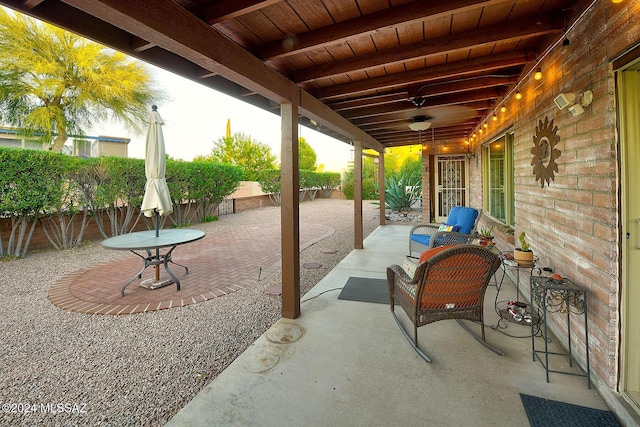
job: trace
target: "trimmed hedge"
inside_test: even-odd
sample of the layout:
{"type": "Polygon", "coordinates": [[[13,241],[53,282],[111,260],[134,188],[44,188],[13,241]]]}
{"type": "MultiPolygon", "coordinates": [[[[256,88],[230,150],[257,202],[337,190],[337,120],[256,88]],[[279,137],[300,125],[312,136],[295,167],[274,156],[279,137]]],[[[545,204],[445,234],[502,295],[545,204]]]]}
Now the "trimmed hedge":
{"type": "MultiPolygon", "coordinates": [[[[86,225],[93,217],[104,238],[129,232],[134,229],[141,218],[152,228],[152,221],[141,215],[140,208],[144,194],[146,180],[143,159],[105,157],[82,159],[51,152],[0,147],[0,216],[11,218],[11,229],[6,243],[0,238],[0,256],[25,256],[36,224],[40,223],[51,244],[58,249],[65,249],[80,244],[86,225]],[[83,215],[79,231],[73,228],[75,215],[83,215]],[[110,229],[105,229],[104,216],[109,217],[110,229]]],[[[169,217],[175,227],[210,218],[222,200],[237,189],[243,177],[243,172],[239,167],[208,162],[189,162],[169,160],[167,164],[167,181],[174,205],[174,213],[169,217]]]]}
{"type": "MultiPolygon", "coordinates": [[[[333,189],[337,188],[340,184],[341,180],[339,173],[329,172],[316,172],[304,170],[300,170],[300,200],[302,200],[308,192],[310,200],[314,199],[318,191],[322,191],[324,197],[328,197],[333,189]]],[[[263,192],[268,193],[270,198],[276,207],[280,205],[280,196],[281,190],[280,173],[280,169],[264,169],[258,175],[257,181],[260,185],[263,192]]]]}

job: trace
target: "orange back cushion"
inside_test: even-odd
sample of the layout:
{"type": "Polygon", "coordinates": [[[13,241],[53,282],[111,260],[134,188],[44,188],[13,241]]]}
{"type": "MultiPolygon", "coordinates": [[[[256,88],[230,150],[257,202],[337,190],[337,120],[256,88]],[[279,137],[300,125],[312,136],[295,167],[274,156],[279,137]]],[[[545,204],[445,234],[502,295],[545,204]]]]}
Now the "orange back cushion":
{"type": "Polygon", "coordinates": [[[419,259],[419,263],[425,262],[426,261],[435,255],[445,250],[453,247],[457,245],[447,245],[445,246],[441,246],[434,248],[428,249],[422,253],[419,259]]]}

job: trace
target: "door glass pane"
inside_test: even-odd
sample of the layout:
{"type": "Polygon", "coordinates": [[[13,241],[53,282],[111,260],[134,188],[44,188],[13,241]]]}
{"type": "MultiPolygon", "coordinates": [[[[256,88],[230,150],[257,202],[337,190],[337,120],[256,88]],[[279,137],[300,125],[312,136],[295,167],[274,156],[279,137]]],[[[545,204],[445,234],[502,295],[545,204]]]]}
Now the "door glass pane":
{"type": "Polygon", "coordinates": [[[449,157],[437,157],[437,178],[438,182],[437,201],[437,215],[438,221],[446,219],[452,207],[457,206],[466,206],[466,181],[465,156],[451,156],[449,157]]]}

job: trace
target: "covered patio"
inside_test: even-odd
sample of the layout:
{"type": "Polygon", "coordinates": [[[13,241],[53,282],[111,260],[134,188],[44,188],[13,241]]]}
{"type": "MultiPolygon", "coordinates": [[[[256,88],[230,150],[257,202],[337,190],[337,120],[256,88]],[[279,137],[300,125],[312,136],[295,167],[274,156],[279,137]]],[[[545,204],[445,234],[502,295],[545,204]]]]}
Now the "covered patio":
{"type": "MultiPolygon", "coordinates": [[[[495,286],[489,286],[485,301],[487,341],[505,352],[501,357],[484,347],[452,320],[439,322],[419,328],[421,346],[433,360],[432,364],[425,363],[405,340],[392,317],[388,305],[337,299],[349,277],[385,278],[385,265],[402,262],[407,249],[409,226],[388,225],[376,229],[365,241],[366,249],[353,251],[302,299],[302,315],[296,319],[282,319],[274,325],[203,390],[166,425],[173,426],[322,426],[354,426],[427,425],[454,426],[529,425],[519,393],[605,410],[609,409],[594,388],[588,389],[585,377],[552,374],[547,385],[543,367],[532,359],[528,326],[511,324],[504,331],[524,338],[512,338],[489,328],[498,321],[494,310],[495,286]]],[[[514,283],[506,278],[500,296],[515,295],[514,283]]],[[[573,372],[564,357],[554,360],[555,367],[573,372]]],[[[410,322],[398,306],[399,317],[410,327],[410,322]]],[[[467,323],[472,330],[479,334],[479,325],[467,323]]],[[[566,425],[570,420],[558,419],[556,425],[566,425]]],[[[537,349],[542,345],[542,338],[537,337],[537,349]]],[[[559,348],[555,337],[551,347],[559,348]]],[[[496,275],[499,280],[503,272],[499,270],[496,275]]]]}
{"type": "MultiPolygon", "coordinates": [[[[530,362],[525,342],[488,334],[507,353],[503,358],[490,353],[447,322],[421,328],[436,363],[426,367],[400,337],[385,306],[334,300],[335,290],[306,301],[300,295],[298,130],[301,125],[314,128],[354,146],[354,252],[320,284],[317,290],[340,287],[351,274],[383,277],[384,266],[406,254],[406,236],[396,236],[397,229],[385,226],[384,191],[381,187],[380,226],[372,240],[362,241],[362,151],[378,157],[380,182],[384,183],[384,152],[400,145],[421,145],[423,218],[438,223],[455,204],[483,209],[482,223],[496,225],[498,247],[508,251],[518,246],[513,237],[525,231],[540,261],[588,291],[592,382],[606,403],[626,425],[638,425],[640,411],[640,341],[637,326],[640,321],[640,256],[637,226],[640,153],[636,147],[640,136],[640,0],[461,0],[442,2],[415,0],[267,0],[261,1],[155,0],[0,0],[1,4],[65,28],[279,115],[282,123],[281,170],[282,319],[279,324],[304,332],[294,344],[273,344],[265,335],[201,395],[211,408],[227,408],[212,415],[231,422],[310,421],[307,415],[340,418],[349,412],[384,420],[407,414],[407,421],[424,420],[429,411],[410,412],[407,390],[418,391],[417,409],[426,405],[442,390],[446,398],[432,408],[445,424],[455,412],[466,416],[449,422],[450,426],[477,420],[523,421],[517,395],[528,390],[552,398],[583,397],[597,406],[602,404],[581,380],[555,375],[547,387],[540,367],[530,362]],[[425,382],[439,386],[431,393],[422,393],[425,382]],[[516,378],[505,391],[505,378],[516,378]],[[400,411],[383,410],[388,402],[400,411]],[[350,362],[359,366],[351,377],[350,362]],[[273,408],[274,417],[263,416],[273,408]]],[[[560,316],[553,316],[554,329],[561,338],[569,335],[560,316]]],[[[583,333],[571,335],[575,348],[584,348],[583,333]]],[[[198,413],[199,397],[179,418],[198,413]]]]}

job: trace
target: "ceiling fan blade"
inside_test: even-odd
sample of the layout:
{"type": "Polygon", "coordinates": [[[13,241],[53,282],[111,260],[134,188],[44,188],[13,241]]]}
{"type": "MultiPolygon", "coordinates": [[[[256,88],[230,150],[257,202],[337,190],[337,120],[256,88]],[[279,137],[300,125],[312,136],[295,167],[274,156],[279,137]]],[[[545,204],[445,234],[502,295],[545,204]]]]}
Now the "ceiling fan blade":
{"type": "Polygon", "coordinates": [[[422,116],[427,118],[431,122],[433,127],[443,126],[447,126],[463,122],[473,117],[477,114],[477,111],[471,107],[455,105],[449,105],[451,106],[428,107],[423,107],[412,111],[409,118],[414,122],[414,118],[422,116]]]}

